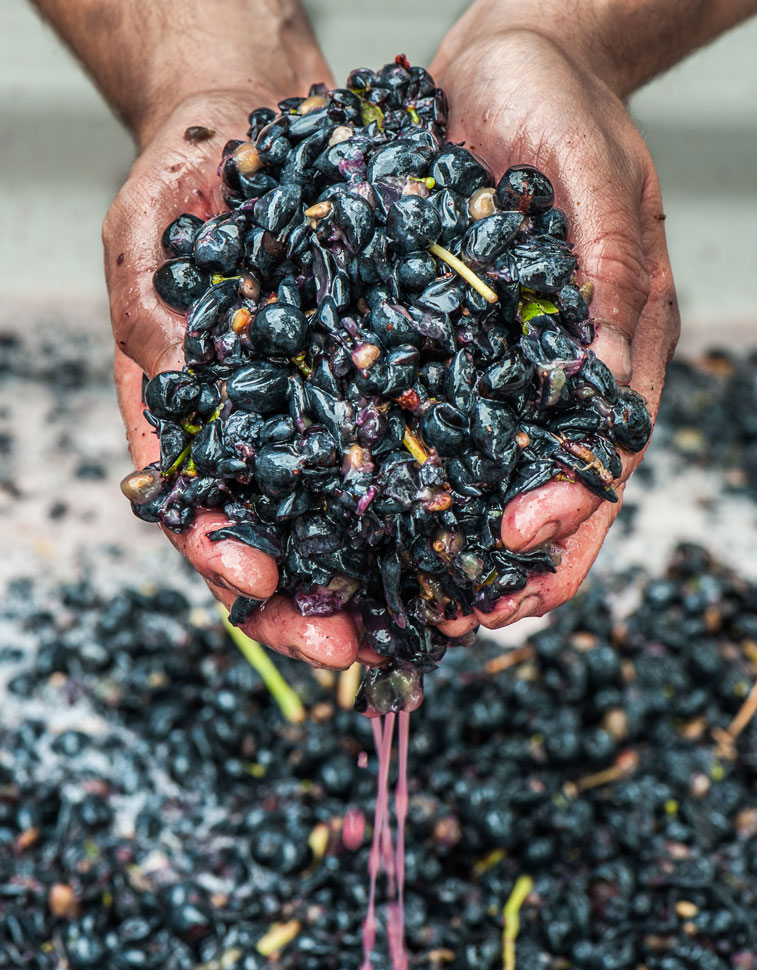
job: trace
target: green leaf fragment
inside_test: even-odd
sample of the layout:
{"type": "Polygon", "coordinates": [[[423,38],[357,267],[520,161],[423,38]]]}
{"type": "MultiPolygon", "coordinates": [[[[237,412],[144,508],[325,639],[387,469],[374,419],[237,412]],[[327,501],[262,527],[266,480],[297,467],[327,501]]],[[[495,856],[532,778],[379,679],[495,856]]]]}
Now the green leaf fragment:
{"type": "Polygon", "coordinates": [[[544,314],[550,315],[559,313],[558,307],[548,300],[542,299],[538,300],[530,300],[527,302],[521,302],[520,309],[520,314],[523,321],[526,322],[536,316],[544,314]]]}
{"type": "Polygon", "coordinates": [[[363,126],[367,126],[373,122],[377,122],[379,129],[383,131],[383,123],[384,115],[382,110],[379,106],[363,101],[361,105],[361,119],[363,126]]]}

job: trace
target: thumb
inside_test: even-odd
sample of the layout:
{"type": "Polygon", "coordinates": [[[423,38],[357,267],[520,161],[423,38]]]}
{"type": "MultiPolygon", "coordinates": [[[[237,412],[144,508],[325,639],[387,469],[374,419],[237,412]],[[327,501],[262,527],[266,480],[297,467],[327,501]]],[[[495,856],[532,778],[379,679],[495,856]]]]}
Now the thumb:
{"type": "Polygon", "coordinates": [[[591,315],[598,325],[592,349],[611,369],[618,383],[628,385],[632,376],[632,344],[640,318],[649,298],[650,281],[643,241],[640,214],[645,173],[642,151],[646,155],[641,137],[629,123],[622,143],[599,132],[582,150],[571,155],[556,176],[557,202],[567,215],[578,260],[580,278],[593,284],[591,315]]]}

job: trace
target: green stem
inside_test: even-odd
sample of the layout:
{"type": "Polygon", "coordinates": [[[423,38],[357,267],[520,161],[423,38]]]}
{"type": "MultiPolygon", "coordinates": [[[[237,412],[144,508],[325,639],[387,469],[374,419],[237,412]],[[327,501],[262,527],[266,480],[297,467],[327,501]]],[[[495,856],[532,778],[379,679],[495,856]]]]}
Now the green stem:
{"type": "Polygon", "coordinates": [[[497,293],[479,277],[463,262],[446,249],[435,242],[429,246],[429,251],[448,265],[490,303],[495,303],[499,300],[497,293]]]}
{"type": "Polygon", "coordinates": [[[228,612],[219,604],[218,608],[226,631],[245,658],[258,673],[287,720],[294,723],[300,723],[306,719],[306,711],[299,697],[287,683],[261,644],[250,638],[241,630],[229,623],[228,612]]]}
{"type": "Polygon", "coordinates": [[[523,903],[533,887],[533,881],[531,877],[522,874],[517,880],[503,910],[504,923],[503,932],[503,970],[515,970],[516,965],[515,956],[515,944],[520,928],[520,921],[519,912],[523,903]]]}
{"type": "Polygon", "coordinates": [[[189,455],[191,448],[191,442],[186,445],[172,464],[166,471],[162,473],[163,477],[166,478],[170,477],[176,472],[177,472],[189,455]]]}

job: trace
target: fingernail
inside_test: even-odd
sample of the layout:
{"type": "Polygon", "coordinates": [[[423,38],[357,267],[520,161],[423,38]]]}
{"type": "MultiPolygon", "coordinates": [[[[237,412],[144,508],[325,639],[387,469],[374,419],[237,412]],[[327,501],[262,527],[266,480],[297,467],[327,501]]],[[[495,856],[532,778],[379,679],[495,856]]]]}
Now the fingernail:
{"type": "Polygon", "coordinates": [[[517,604],[514,609],[510,612],[501,620],[497,623],[496,630],[509,625],[524,617],[534,615],[539,607],[540,603],[540,596],[537,594],[530,594],[517,604]]]}
{"type": "Polygon", "coordinates": [[[528,541],[525,548],[530,549],[548,542],[557,537],[559,533],[561,523],[555,519],[544,524],[528,541]]]}

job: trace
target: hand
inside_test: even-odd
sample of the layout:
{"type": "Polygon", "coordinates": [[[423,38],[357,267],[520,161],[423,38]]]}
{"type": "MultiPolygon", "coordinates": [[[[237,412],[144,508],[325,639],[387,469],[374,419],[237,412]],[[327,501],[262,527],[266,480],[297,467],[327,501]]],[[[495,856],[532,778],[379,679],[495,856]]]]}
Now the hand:
{"type": "MultiPolygon", "coordinates": [[[[464,143],[489,162],[498,178],[509,165],[529,162],[544,171],[554,183],[557,205],[567,213],[582,279],[595,284],[591,313],[600,323],[593,349],[611,368],[619,384],[630,385],[644,396],[654,417],[657,411],[666,367],[679,335],[679,317],[663,230],[664,217],[659,185],[649,153],[619,98],[588,64],[573,62],[571,54],[538,32],[526,29],[496,32],[481,29],[473,8],[447,36],[430,69],[438,85],[446,90],[450,106],[449,140],[464,143]]],[[[479,622],[492,629],[529,615],[541,615],[573,597],[590,568],[621,505],[603,502],[578,483],[554,482],[512,500],[503,516],[502,539],[507,547],[520,552],[549,541],[562,552],[556,574],[533,577],[524,589],[499,601],[494,612],[456,620],[442,628],[455,635],[479,622]]],[[[623,484],[644,455],[625,456],[618,492],[622,498],[623,484]]]]}
{"type": "MultiPolygon", "coordinates": [[[[245,138],[248,110],[261,104],[275,104],[278,98],[267,90],[245,90],[189,98],[172,111],[146,145],[103,223],[105,266],[116,346],[114,368],[118,396],[134,465],[139,469],[157,460],[159,449],[158,439],[142,414],[142,375],[183,368],[184,315],[169,310],[158,298],[152,283],[153,272],[166,258],[160,243],[164,227],[185,210],[206,219],[225,209],[217,173],[223,145],[231,137],[245,138]],[[216,132],[204,141],[186,141],[184,131],[197,124],[216,132]]],[[[228,609],[237,595],[268,600],[244,626],[245,632],[279,651],[325,667],[348,667],[358,655],[358,629],[345,613],[326,618],[303,618],[286,596],[273,596],[279,579],[274,559],[232,540],[211,543],[206,534],[229,523],[220,510],[199,513],[189,528],[179,536],[165,529],[166,535],[203,577],[213,593],[228,609]]],[[[376,659],[370,651],[362,650],[360,656],[367,661],[376,659]]]]}

